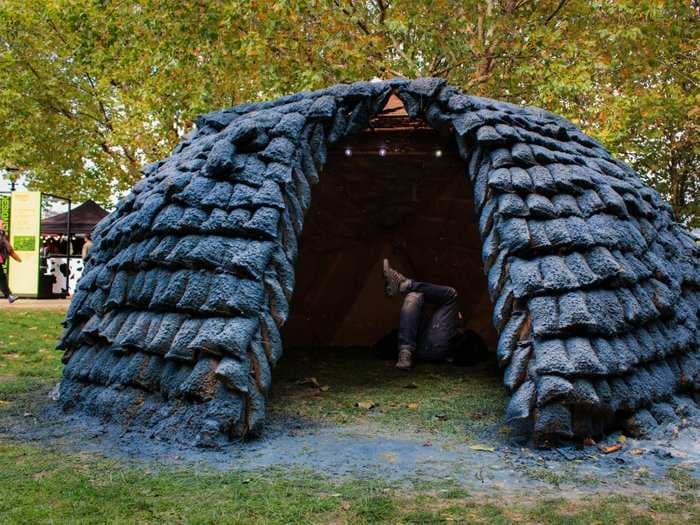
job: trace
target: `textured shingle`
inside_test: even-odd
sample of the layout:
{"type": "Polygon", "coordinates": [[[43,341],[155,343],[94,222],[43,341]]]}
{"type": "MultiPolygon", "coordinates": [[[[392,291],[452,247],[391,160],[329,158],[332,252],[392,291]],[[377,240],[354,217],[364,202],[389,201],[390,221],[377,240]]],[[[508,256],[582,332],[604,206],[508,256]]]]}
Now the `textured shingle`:
{"type": "Polygon", "coordinates": [[[567,194],[557,194],[552,197],[552,202],[558,215],[563,216],[575,215],[576,216],[583,216],[583,212],[581,210],[575,197],[567,194]]]}
{"type": "Polygon", "coordinates": [[[540,271],[539,261],[535,260],[529,260],[517,258],[511,258],[509,265],[509,272],[512,283],[515,296],[519,298],[526,297],[535,293],[543,289],[543,276],[540,271]]]}
{"type": "Polygon", "coordinates": [[[574,337],[566,340],[566,350],[570,361],[576,371],[577,375],[606,375],[608,371],[597,355],[588,338],[582,337],[574,337]]]}
{"type": "Polygon", "coordinates": [[[546,168],[542,166],[534,166],[528,169],[528,173],[532,181],[533,189],[537,194],[544,195],[557,195],[557,190],[556,183],[550,171],[546,168]]]}
{"type": "Polygon", "coordinates": [[[549,199],[543,195],[535,194],[529,194],[526,199],[526,204],[530,214],[534,217],[539,218],[551,219],[557,217],[557,210],[549,199]]]}
{"type": "Polygon", "coordinates": [[[571,382],[564,378],[554,375],[543,375],[538,378],[537,385],[537,404],[541,406],[554,401],[561,401],[566,400],[573,391],[574,388],[571,382]]]}
{"type": "Polygon", "coordinates": [[[553,403],[539,408],[535,423],[534,431],[537,435],[548,436],[556,436],[566,438],[570,438],[573,434],[571,426],[571,414],[570,410],[565,404],[553,403]]]}
{"type": "Polygon", "coordinates": [[[507,193],[502,195],[498,199],[498,213],[504,216],[513,217],[528,217],[530,213],[529,209],[522,198],[516,194],[507,193]]]}
{"type": "Polygon", "coordinates": [[[506,409],[505,419],[510,422],[527,419],[532,416],[531,410],[535,404],[536,396],[536,388],[533,381],[528,380],[523,383],[513,394],[506,409]]]}
{"type": "Polygon", "coordinates": [[[543,289],[549,292],[559,292],[578,288],[582,285],[574,273],[570,270],[565,258],[560,256],[552,255],[542,257],[539,261],[540,271],[543,277],[543,289]]]}
{"type": "Polygon", "coordinates": [[[528,221],[521,218],[513,218],[500,221],[497,226],[502,247],[513,253],[517,253],[530,246],[530,231],[528,227],[528,221]]]}
{"type": "Polygon", "coordinates": [[[566,376],[574,374],[576,370],[569,358],[564,341],[560,339],[538,340],[536,339],[534,343],[535,361],[534,370],[537,375],[551,374],[564,375],[566,376]]]}
{"type": "Polygon", "coordinates": [[[559,333],[559,318],[558,301],[557,297],[546,296],[532,298],[528,302],[528,307],[530,312],[533,325],[534,334],[540,337],[545,337],[550,335],[559,333]]]}
{"type": "Polygon", "coordinates": [[[529,334],[525,333],[528,322],[527,316],[522,312],[516,312],[510,318],[500,333],[496,351],[499,364],[504,365],[509,362],[516,347],[521,340],[529,342],[529,334]]]}
{"type": "Polygon", "coordinates": [[[526,379],[528,366],[532,352],[532,346],[529,344],[518,344],[513,352],[511,359],[504,371],[504,385],[511,390],[516,390],[523,382],[526,379]]]}
{"type": "Polygon", "coordinates": [[[559,297],[558,301],[559,321],[558,329],[562,332],[568,331],[572,332],[578,329],[595,329],[597,326],[597,321],[593,314],[589,311],[587,303],[587,294],[580,292],[568,292],[559,297]]]}
{"type": "Polygon", "coordinates": [[[518,192],[522,194],[526,194],[530,193],[533,189],[532,181],[528,172],[524,169],[520,167],[514,167],[509,169],[511,177],[511,183],[514,191],[518,192]]]}

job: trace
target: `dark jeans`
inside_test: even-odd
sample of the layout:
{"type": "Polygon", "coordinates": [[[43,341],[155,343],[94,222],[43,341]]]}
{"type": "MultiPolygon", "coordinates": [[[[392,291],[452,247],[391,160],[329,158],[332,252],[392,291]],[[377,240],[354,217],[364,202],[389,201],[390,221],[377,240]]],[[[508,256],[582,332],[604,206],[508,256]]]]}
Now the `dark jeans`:
{"type": "Polygon", "coordinates": [[[446,358],[450,351],[450,340],[457,334],[457,317],[458,313],[457,292],[450,287],[415,281],[411,281],[405,295],[400,314],[399,331],[398,340],[400,345],[407,345],[415,349],[417,357],[424,359],[438,360],[446,358]],[[434,305],[435,311],[428,320],[423,314],[425,304],[434,305]]]}
{"type": "Polygon", "coordinates": [[[9,297],[11,294],[8,284],[7,277],[4,271],[4,269],[2,265],[0,265],[0,291],[5,297],[9,297]]]}

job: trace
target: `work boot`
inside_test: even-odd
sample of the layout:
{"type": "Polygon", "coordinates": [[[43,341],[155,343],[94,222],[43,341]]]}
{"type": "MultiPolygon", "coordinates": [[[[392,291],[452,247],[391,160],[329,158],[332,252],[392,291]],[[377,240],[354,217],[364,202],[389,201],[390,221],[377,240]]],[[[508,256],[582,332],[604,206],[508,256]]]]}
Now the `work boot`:
{"type": "Polygon", "coordinates": [[[18,297],[14,295],[9,295],[7,298],[10,304],[14,302],[18,299],[18,297]]]}
{"type": "Polygon", "coordinates": [[[388,259],[384,258],[383,261],[383,274],[385,282],[385,292],[387,296],[391,297],[404,290],[403,289],[408,282],[407,278],[399,272],[390,267],[388,259]]]}
{"type": "Polygon", "coordinates": [[[400,345],[398,359],[396,364],[396,368],[403,370],[409,370],[412,366],[412,357],[414,349],[410,346],[406,345],[400,345]]]}

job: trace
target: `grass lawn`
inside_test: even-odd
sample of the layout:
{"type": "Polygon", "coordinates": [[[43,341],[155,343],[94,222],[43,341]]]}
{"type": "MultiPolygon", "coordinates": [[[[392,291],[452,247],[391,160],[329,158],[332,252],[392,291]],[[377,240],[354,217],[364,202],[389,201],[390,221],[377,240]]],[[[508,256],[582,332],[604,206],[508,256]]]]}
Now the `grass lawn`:
{"type": "Polygon", "coordinates": [[[498,424],[508,399],[495,366],[483,365],[466,368],[443,365],[421,364],[409,373],[396,369],[393,362],[378,360],[366,349],[293,349],[287,352],[275,372],[274,390],[270,402],[270,411],[285,411],[336,424],[370,424],[377,428],[390,431],[396,429],[425,432],[462,441],[475,439],[483,431],[493,428],[505,432],[507,428],[499,428],[498,424]]]}
{"type": "Polygon", "coordinates": [[[307,472],[270,470],[248,473],[233,472],[221,473],[189,469],[155,469],[144,466],[139,468],[89,456],[60,454],[26,445],[0,445],[0,522],[5,523],[185,523],[285,524],[294,523],[395,523],[416,524],[449,523],[547,523],[557,524],[626,523],[635,525],[657,523],[697,523],[700,511],[690,491],[681,493],[675,498],[652,497],[645,500],[616,496],[579,499],[523,497],[510,500],[497,496],[486,498],[469,495],[458,487],[447,484],[423,487],[419,490],[403,490],[381,481],[355,480],[333,482],[307,472]]]}
{"type": "Polygon", "coordinates": [[[53,382],[59,378],[62,366],[60,361],[62,353],[54,348],[62,331],[61,321],[66,313],[59,311],[24,311],[14,310],[0,310],[0,400],[10,394],[29,391],[39,383],[53,382]]]}
{"type": "Polygon", "coordinates": [[[137,468],[85,455],[60,454],[25,445],[0,445],[0,517],[3,523],[73,522],[96,523],[136,522],[141,523],[229,523],[252,524],[325,523],[550,523],[573,524],[608,523],[690,523],[700,515],[690,493],[680,494],[677,499],[653,498],[643,501],[622,497],[596,497],[583,500],[521,498],[510,502],[501,498],[474,497],[452,485],[424,487],[419,492],[402,490],[381,481],[354,480],[342,482],[332,482],[306,472],[272,470],[250,473],[220,473],[183,469],[158,470],[146,467],[137,468]]]}
{"type": "MultiPolygon", "coordinates": [[[[471,495],[454,482],[434,482],[401,488],[382,480],[332,479],[307,471],[273,469],[223,472],[200,466],[175,468],[148,463],[108,460],[91,453],[65,453],[47,446],[16,442],[0,432],[0,523],[229,523],[252,524],[327,523],[415,523],[548,523],[559,524],[622,523],[699,523],[698,481],[679,469],[668,473],[677,490],[673,495],[646,498],[603,495],[544,497],[530,493],[516,497],[471,495]]],[[[421,367],[413,374],[400,373],[360,352],[344,355],[311,351],[288,354],[276,374],[275,392],[271,400],[272,411],[289,411],[337,425],[370,424],[387,431],[398,428],[428,432],[447,439],[470,439],[484,430],[498,426],[498,417],[506,400],[497,378],[486,366],[471,375],[448,367],[421,367]]],[[[0,330],[3,342],[0,351],[0,419],[40,387],[44,390],[60,376],[60,352],[53,350],[63,314],[55,312],[0,312],[0,330]]]]}

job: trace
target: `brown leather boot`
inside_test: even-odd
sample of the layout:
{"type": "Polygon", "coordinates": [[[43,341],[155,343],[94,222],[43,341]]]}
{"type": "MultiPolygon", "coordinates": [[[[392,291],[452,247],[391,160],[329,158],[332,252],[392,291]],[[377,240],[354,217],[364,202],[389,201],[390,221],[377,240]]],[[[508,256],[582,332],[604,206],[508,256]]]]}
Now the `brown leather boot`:
{"type": "Polygon", "coordinates": [[[412,357],[414,349],[410,346],[406,345],[399,345],[399,351],[398,360],[396,364],[396,368],[403,370],[409,370],[412,366],[412,357]]]}

